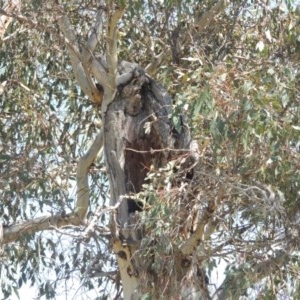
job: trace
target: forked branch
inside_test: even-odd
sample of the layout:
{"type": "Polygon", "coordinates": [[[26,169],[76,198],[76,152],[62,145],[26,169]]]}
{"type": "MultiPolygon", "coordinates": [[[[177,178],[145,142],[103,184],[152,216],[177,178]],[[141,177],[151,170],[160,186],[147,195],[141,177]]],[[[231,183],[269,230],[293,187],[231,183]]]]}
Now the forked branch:
{"type": "MultiPolygon", "coordinates": [[[[66,43],[68,49],[73,70],[76,79],[84,93],[88,96],[90,100],[96,103],[100,104],[102,101],[103,95],[96,86],[91,77],[91,73],[89,72],[88,67],[85,56],[80,53],[78,44],[69,19],[66,15],[64,15],[58,19],[58,23],[61,29],[64,34],[66,43]]],[[[90,46],[89,43],[84,53],[86,55],[95,47],[94,43],[90,42],[90,46]]]]}

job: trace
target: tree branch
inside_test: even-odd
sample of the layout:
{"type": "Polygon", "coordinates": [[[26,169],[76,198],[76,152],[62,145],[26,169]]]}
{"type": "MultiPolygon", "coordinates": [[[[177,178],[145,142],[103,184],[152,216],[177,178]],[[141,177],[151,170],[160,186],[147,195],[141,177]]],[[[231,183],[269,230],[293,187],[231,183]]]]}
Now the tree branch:
{"type": "Polygon", "coordinates": [[[82,52],[83,57],[88,60],[89,60],[97,45],[100,40],[101,34],[103,30],[103,12],[102,10],[98,10],[96,17],[96,20],[91,33],[85,46],[82,52]]]}
{"type": "MultiPolygon", "coordinates": [[[[61,16],[63,17],[58,18],[58,23],[61,29],[64,34],[67,46],[70,56],[70,58],[75,77],[80,86],[83,91],[90,99],[92,101],[100,104],[102,101],[103,95],[98,89],[93,81],[87,68],[87,64],[84,61],[84,56],[80,54],[78,44],[69,19],[66,15],[61,16]]],[[[90,48],[93,49],[93,45],[91,42],[90,48]]],[[[89,52],[88,48],[85,52],[89,52]]]]}
{"type": "MultiPolygon", "coordinates": [[[[217,15],[218,15],[224,11],[227,8],[231,1],[225,0],[220,0],[208,11],[203,14],[197,21],[196,19],[197,28],[198,32],[203,32],[203,31],[207,26],[212,24],[215,20],[217,15]]],[[[186,42],[191,39],[189,35],[186,35],[186,42]]]]}
{"type": "Polygon", "coordinates": [[[54,216],[47,216],[41,217],[31,220],[29,220],[12,225],[8,227],[4,226],[3,231],[3,244],[9,243],[18,239],[26,234],[32,234],[39,231],[47,230],[51,230],[65,226],[69,225],[73,225],[77,226],[81,224],[82,220],[79,219],[78,215],[74,214],[64,215],[60,213],[54,216]]]}
{"type": "MultiPolygon", "coordinates": [[[[103,60],[99,61],[94,55],[94,51],[96,47],[100,40],[101,35],[103,32],[103,20],[105,15],[103,11],[99,9],[97,13],[96,20],[91,33],[85,46],[82,51],[82,56],[84,60],[84,66],[87,66],[103,89],[108,86],[106,70],[103,66],[107,64],[103,60]]],[[[100,102],[102,104],[102,98],[100,102]]],[[[103,99],[103,94],[102,97],[103,99]]]]}
{"type": "Polygon", "coordinates": [[[53,216],[45,216],[30,220],[29,220],[3,228],[3,243],[5,244],[16,240],[25,234],[32,234],[39,231],[47,230],[51,230],[69,225],[78,226],[84,221],[89,204],[89,203],[88,169],[95,159],[103,144],[103,130],[97,136],[94,142],[88,151],[79,161],[77,168],[77,200],[75,212],[68,214],[60,213],[53,216]]]}
{"type": "MultiPolygon", "coordinates": [[[[100,11],[97,16],[96,25],[95,23],[94,29],[87,42],[82,54],[80,53],[77,41],[70,22],[66,14],[58,18],[58,23],[64,35],[71,62],[75,76],[75,77],[84,93],[89,97],[92,102],[99,104],[101,104],[103,97],[103,93],[97,87],[92,78],[88,67],[91,65],[92,61],[91,56],[97,44],[101,30],[101,22],[100,11]]],[[[47,31],[50,30],[41,24],[32,21],[32,19],[19,14],[13,13],[18,4],[18,0],[15,0],[7,6],[4,6],[5,10],[0,8],[0,37],[2,40],[6,29],[13,18],[24,24],[32,28],[42,28],[47,31]]],[[[102,86],[106,83],[103,75],[101,78],[97,75],[97,79],[102,86]]]]}
{"type": "Polygon", "coordinates": [[[196,230],[190,237],[181,247],[181,252],[185,255],[191,255],[201,242],[209,238],[216,228],[218,222],[213,220],[212,219],[213,216],[218,204],[220,203],[223,198],[225,191],[225,186],[221,187],[220,188],[217,198],[214,200],[209,201],[208,206],[204,212],[203,216],[202,217],[197,226],[196,230]]]}
{"type": "Polygon", "coordinates": [[[96,158],[99,152],[103,145],[103,129],[96,137],[92,145],[88,151],[79,161],[77,169],[77,200],[75,213],[76,212],[82,220],[85,216],[88,208],[89,202],[89,191],[88,178],[87,173],[88,175],[88,170],[90,166],[96,158]]]}
{"type": "Polygon", "coordinates": [[[105,91],[105,89],[108,85],[107,76],[106,69],[105,71],[104,65],[106,65],[106,61],[105,63],[100,57],[101,60],[99,61],[96,57],[92,56],[90,60],[89,67],[91,70],[96,79],[100,84],[103,88],[105,91]]]}
{"type": "Polygon", "coordinates": [[[117,23],[122,16],[124,12],[124,8],[116,8],[115,12],[109,12],[108,21],[108,26],[107,30],[108,34],[107,39],[107,50],[106,57],[108,65],[108,85],[104,87],[104,99],[102,105],[102,114],[105,114],[107,107],[114,99],[116,92],[117,65],[118,64],[117,47],[117,40],[118,42],[117,33],[117,23]]]}
{"type": "Polygon", "coordinates": [[[204,238],[205,228],[212,216],[215,209],[210,206],[209,206],[204,213],[204,214],[199,222],[196,230],[190,237],[181,247],[181,251],[183,255],[189,255],[193,253],[203,239],[204,238]]]}

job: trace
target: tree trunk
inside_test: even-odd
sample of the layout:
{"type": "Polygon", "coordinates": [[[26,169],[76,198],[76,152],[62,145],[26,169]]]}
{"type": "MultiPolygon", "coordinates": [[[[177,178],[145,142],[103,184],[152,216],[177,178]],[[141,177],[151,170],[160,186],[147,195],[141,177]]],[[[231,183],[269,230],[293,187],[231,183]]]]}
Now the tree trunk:
{"type": "MultiPolygon", "coordinates": [[[[182,123],[181,133],[176,132],[171,122],[172,100],[166,91],[139,67],[132,63],[132,71],[128,81],[119,86],[115,99],[107,108],[104,121],[104,148],[111,189],[111,205],[119,204],[117,212],[112,221],[112,231],[114,235],[114,250],[117,256],[124,292],[124,299],[140,299],[141,295],[147,293],[155,299],[205,299],[204,295],[200,292],[202,284],[205,279],[199,268],[198,264],[194,264],[189,253],[185,255],[178,249],[172,254],[175,259],[170,271],[164,261],[157,272],[152,268],[155,258],[155,252],[145,259],[141,257],[141,241],[143,237],[143,230],[135,229],[140,215],[135,212],[142,208],[133,200],[135,194],[141,191],[149,170],[157,170],[164,166],[182,151],[188,152],[190,143],[188,134],[182,123]],[[198,282],[193,281],[197,278],[198,282]]],[[[170,255],[166,249],[165,256],[170,255]]]]}

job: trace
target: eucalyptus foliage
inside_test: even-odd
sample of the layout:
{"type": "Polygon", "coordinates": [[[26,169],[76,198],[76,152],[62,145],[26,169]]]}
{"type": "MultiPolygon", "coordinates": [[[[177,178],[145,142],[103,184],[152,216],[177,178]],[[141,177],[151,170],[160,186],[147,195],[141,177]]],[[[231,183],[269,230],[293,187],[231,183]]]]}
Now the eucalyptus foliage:
{"type": "MultiPolygon", "coordinates": [[[[115,5],[126,6],[124,15],[119,23],[119,59],[137,62],[166,87],[174,99],[172,120],[176,129],[183,116],[188,120],[192,136],[199,146],[199,160],[193,179],[175,188],[174,183],[187,174],[173,172],[179,166],[171,164],[160,170],[151,170],[143,190],[137,197],[148,200],[149,207],[141,215],[141,223],[147,234],[142,243],[141,251],[146,260],[154,241],[160,241],[153,267],[158,272],[164,265],[171,269],[173,260],[163,255],[182,244],[180,212],[190,208],[180,206],[177,200],[186,197],[203,213],[209,207],[212,211],[208,224],[212,230],[196,252],[203,257],[201,267],[208,278],[210,298],[221,299],[225,295],[237,299],[243,295],[251,299],[274,299],[282,296],[299,298],[299,256],[300,230],[299,223],[300,191],[300,76],[299,72],[300,50],[300,11],[297,1],[233,1],[214,10],[219,1],[168,0],[144,1],[122,1],[115,5]],[[221,260],[226,262],[225,279],[223,283],[213,281],[211,274],[217,270],[221,260]],[[205,24],[206,16],[210,11],[216,14],[205,24]]],[[[88,148],[101,125],[101,109],[82,93],[75,80],[63,37],[57,24],[57,16],[61,13],[52,2],[27,0],[11,15],[12,20],[1,42],[0,56],[0,211],[4,227],[48,214],[67,214],[75,210],[76,163],[88,148]]],[[[94,289],[101,299],[120,297],[122,291],[115,258],[111,251],[108,224],[110,213],[102,210],[109,205],[109,190],[106,171],[101,156],[90,169],[90,206],[85,224],[35,233],[28,232],[15,242],[3,245],[0,267],[1,286],[5,299],[25,284],[33,285],[39,296],[45,295],[47,299],[55,298],[65,283],[70,290],[75,279],[77,294],[94,289]]],[[[59,1],[74,26],[79,42],[86,40],[98,10],[106,9],[103,1],[59,1]]],[[[100,43],[96,52],[101,54],[106,45],[100,43]]]]}

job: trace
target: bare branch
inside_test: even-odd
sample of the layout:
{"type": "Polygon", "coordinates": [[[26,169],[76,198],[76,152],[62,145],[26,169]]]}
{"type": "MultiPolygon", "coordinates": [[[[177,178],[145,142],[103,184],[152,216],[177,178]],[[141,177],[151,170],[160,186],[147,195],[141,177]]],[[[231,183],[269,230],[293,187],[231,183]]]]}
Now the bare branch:
{"type": "Polygon", "coordinates": [[[104,100],[102,104],[102,115],[106,112],[107,107],[113,100],[115,96],[116,90],[117,66],[118,62],[117,49],[117,23],[122,16],[124,12],[124,8],[118,8],[113,12],[109,12],[108,22],[108,26],[107,30],[108,34],[107,39],[107,52],[106,54],[108,66],[108,85],[104,87],[104,100]]]}
{"type": "Polygon", "coordinates": [[[94,142],[86,154],[79,161],[77,169],[77,200],[75,212],[70,214],[59,213],[53,216],[45,216],[30,220],[29,220],[3,228],[3,243],[6,244],[18,239],[25,234],[31,234],[39,231],[55,229],[70,225],[77,226],[83,223],[84,218],[85,218],[89,203],[89,190],[87,176],[89,167],[92,164],[103,144],[103,132],[101,131],[97,136],[94,142]]]}
{"type": "Polygon", "coordinates": [[[98,10],[95,23],[93,27],[92,31],[84,48],[82,52],[82,54],[85,59],[89,60],[97,45],[100,40],[101,34],[103,30],[103,22],[104,14],[102,10],[98,10]]]}
{"type": "Polygon", "coordinates": [[[79,226],[83,221],[75,214],[64,215],[60,213],[54,216],[46,216],[38,218],[31,220],[27,220],[23,222],[6,227],[3,228],[3,243],[6,244],[16,240],[21,237],[25,234],[31,234],[40,231],[47,230],[51,230],[65,226],[70,225],[79,226]]]}
{"type": "MultiPolygon", "coordinates": [[[[117,205],[106,207],[101,207],[99,206],[94,214],[94,215],[88,226],[86,228],[84,232],[84,236],[88,237],[90,233],[95,231],[96,226],[97,228],[97,223],[101,216],[102,215],[108,212],[111,212],[116,211],[121,203],[122,200],[115,204],[117,205]]],[[[110,234],[108,235],[111,236],[111,232],[109,228],[107,227],[103,227],[101,228],[105,228],[106,232],[110,234]]]]}
{"type": "Polygon", "coordinates": [[[222,189],[221,187],[217,198],[216,199],[209,202],[207,207],[202,217],[197,226],[196,230],[191,236],[181,247],[181,252],[185,255],[191,255],[201,242],[208,238],[209,238],[216,228],[217,224],[217,220],[212,220],[212,218],[217,207],[223,197],[225,192],[225,188],[223,187],[222,189]]]}
{"type": "Polygon", "coordinates": [[[84,93],[89,97],[91,101],[101,104],[103,96],[101,92],[97,88],[91,78],[90,73],[87,68],[86,64],[82,63],[84,62],[83,56],[80,53],[77,41],[70,22],[69,18],[65,15],[61,16],[63,17],[58,18],[58,23],[65,36],[66,41],[68,50],[69,50],[71,62],[76,79],[84,93]]]}
{"type": "MultiPolygon", "coordinates": [[[[92,80],[90,72],[88,68],[92,52],[95,48],[98,41],[98,37],[101,30],[101,19],[99,14],[98,14],[94,32],[91,35],[84,50],[82,56],[79,50],[78,44],[70,22],[66,14],[58,18],[58,23],[65,36],[65,39],[70,56],[71,62],[76,79],[84,93],[95,103],[101,104],[103,97],[103,92],[99,90],[93,80],[92,80]]],[[[42,28],[48,32],[50,28],[45,28],[42,24],[32,21],[32,19],[19,14],[14,13],[14,11],[19,5],[19,0],[14,0],[2,9],[0,7],[0,37],[2,40],[6,29],[13,18],[25,24],[31,28],[42,28]]],[[[98,82],[103,86],[103,82],[98,82]]]]}
{"type": "Polygon", "coordinates": [[[170,48],[169,51],[165,51],[153,57],[151,63],[146,66],[145,70],[148,74],[152,76],[155,75],[156,72],[158,68],[162,63],[167,56],[171,53],[170,48]]]}
{"type": "Polygon", "coordinates": [[[203,240],[203,236],[205,232],[205,227],[208,223],[211,218],[214,211],[214,208],[210,207],[208,207],[204,213],[201,220],[199,222],[196,230],[186,242],[182,245],[180,249],[184,256],[185,255],[189,255],[193,253],[194,251],[203,240]]]}
{"type": "Polygon", "coordinates": [[[88,175],[88,170],[90,166],[96,158],[99,152],[103,145],[103,129],[97,136],[95,140],[92,145],[88,151],[79,161],[77,169],[77,197],[76,212],[82,220],[85,216],[88,208],[89,202],[89,191],[88,178],[87,173],[88,175]]]}
{"type": "Polygon", "coordinates": [[[100,61],[96,58],[93,55],[90,60],[89,67],[91,70],[96,79],[100,84],[103,88],[105,91],[105,87],[106,89],[108,85],[107,78],[106,69],[105,71],[104,65],[106,65],[106,62],[100,61]]]}
{"type": "MultiPolygon", "coordinates": [[[[96,20],[91,33],[87,42],[85,46],[82,51],[82,57],[84,61],[83,66],[87,66],[101,86],[102,86],[103,90],[108,87],[106,70],[104,67],[103,61],[99,61],[94,55],[94,51],[96,47],[100,40],[101,35],[103,32],[103,20],[105,16],[103,10],[99,9],[97,13],[96,20]]],[[[102,102],[103,94],[102,97],[100,103],[102,102]]],[[[86,69],[85,72],[89,73],[86,69]]]]}
{"type": "MultiPolygon", "coordinates": [[[[197,28],[198,32],[202,32],[207,26],[212,24],[216,19],[216,17],[226,9],[230,3],[230,1],[226,0],[221,0],[215,4],[210,10],[206,12],[201,16],[199,20],[196,20],[197,28]]],[[[187,34],[187,40],[184,42],[186,43],[189,39],[190,41],[190,36],[188,35],[187,34]]]]}

